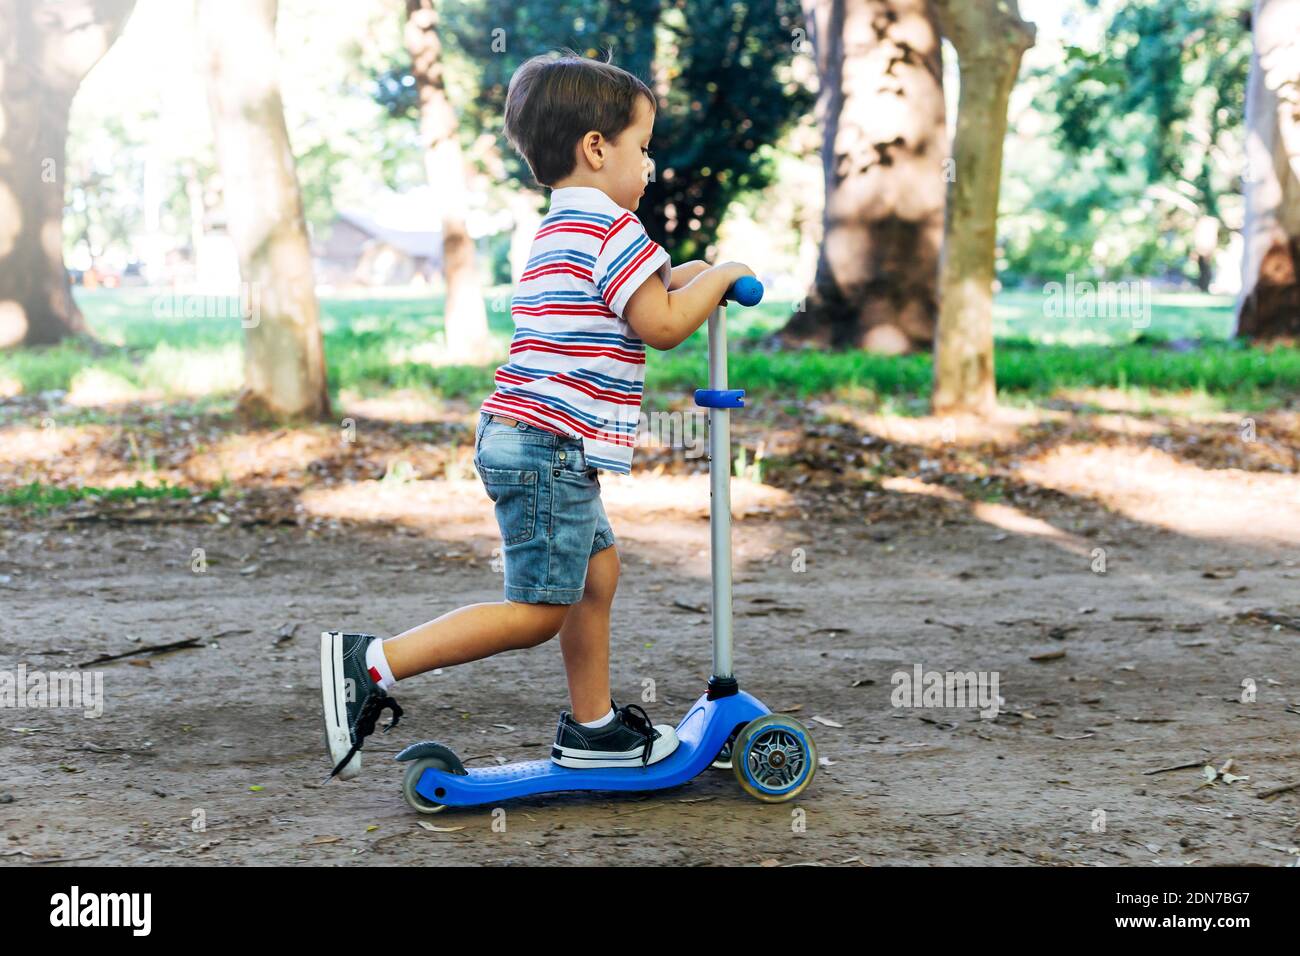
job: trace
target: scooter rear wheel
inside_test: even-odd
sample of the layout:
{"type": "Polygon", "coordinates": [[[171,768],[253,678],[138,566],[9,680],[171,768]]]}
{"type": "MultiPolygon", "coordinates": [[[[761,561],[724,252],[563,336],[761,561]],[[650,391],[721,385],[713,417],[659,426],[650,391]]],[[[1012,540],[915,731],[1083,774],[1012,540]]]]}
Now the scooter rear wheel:
{"type": "Polygon", "coordinates": [[[733,770],[742,788],[761,801],[773,803],[788,801],[802,793],[812,781],[818,761],[815,743],[807,728],[794,718],[779,714],[768,714],[749,722],[737,736],[732,748],[733,770]]]}
{"type": "Polygon", "coordinates": [[[416,786],[426,769],[435,769],[447,772],[455,772],[454,768],[450,767],[446,761],[436,757],[426,757],[414,761],[407,767],[403,780],[402,789],[403,795],[408,805],[420,813],[433,814],[446,809],[446,805],[430,801],[416,790],[416,786]]]}

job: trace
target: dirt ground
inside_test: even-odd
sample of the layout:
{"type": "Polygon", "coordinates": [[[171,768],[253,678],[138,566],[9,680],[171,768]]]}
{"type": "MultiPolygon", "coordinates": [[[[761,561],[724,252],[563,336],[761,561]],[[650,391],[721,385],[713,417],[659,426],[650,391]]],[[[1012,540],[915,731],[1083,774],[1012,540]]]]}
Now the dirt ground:
{"type": "MultiPolygon", "coordinates": [[[[730,771],[714,770],[673,790],[644,794],[552,795],[420,817],[403,803],[395,752],[420,738],[448,743],[470,767],[545,756],[566,696],[558,643],[409,679],[393,691],[407,713],[394,733],[369,739],[359,779],[329,784],[318,711],[317,634],[328,627],[391,635],[465,604],[501,599],[490,503],[461,467],[415,465],[409,481],[393,484],[364,469],[335,483],[303,481],[321,454],[297,433],[266,436],[242,510],[211,502],[64,509],[41,517],[0,511],[0,670],[102,672],[105,703],[99,718],[68,709],[0,709],[0,864],[280,864],[1061,865],[1295,865],[1300,857],[1300,789],[1262,796],[1300,780],[1300,485],[1296,415],[1263,416],[1252,448],[1206,440],[1235,426],[1097,409],[1011,421],[1004,435],[967,436],[947,423],[881,420],[824,405],[814,427],[770,421],[736,425],[768,436],[769,484],[736,480],[735,570],[736,670],[743,689],[811,726],[822,758],[813,785],[791,804],[763,805],[743,793],[730,771]],[[892,676],[922,670],[996,673],[1004,704],[992,720],[971,709],[892,706],[892,676]],[[278,470],[265,463],[293,440],[298,464],[278,470]],[[156,654],[149,647],[192,638],[194,646],[156,654]]],[[[699,467],[681,465],[601,480],[624,567],[613,614],[612,688],[626,702],[653,680],[652,719],[676,721],[703,689],[709,666],[707,485],[699,467]]],[[[20,461],[24,425],[10,421],[8,485],[92,454],[94,441],[61,459],[39,444],[20,461]]],[[[198,453],[177,458],[180,471],[204,466],[198,453]]]]}

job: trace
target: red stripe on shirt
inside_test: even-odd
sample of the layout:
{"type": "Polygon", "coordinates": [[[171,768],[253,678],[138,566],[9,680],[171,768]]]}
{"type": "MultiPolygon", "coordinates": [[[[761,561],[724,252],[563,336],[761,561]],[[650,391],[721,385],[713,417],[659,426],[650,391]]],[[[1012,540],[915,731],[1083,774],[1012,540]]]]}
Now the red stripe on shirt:
{"type": "Polygon", "coordinates": [[[618,274],[618,278],[607,285],[604,297],[611,305],[618,291],[627,280],[633,276],[638,268],[653,255],[659,247],[651,239],[641,254],[629,264],[618,274]]]}
{"type": "Polygon", "coordinates": [[[588,235],[599,238],[603,235],[600,227],[587,223],[572,221],[561,221],[541,228],[536,234],[538,238],[549,235],[568,232],[588,235]]]}
{"type": "Polygon", "coordinates": [[[553,381],[560,382],[571,388],[581,391],[597,399],[613,403],[639,406],[642,397],[639,393],[625,394],[606,389],[599,388],[584,380],[574,378],[562,373],[548,377],[553,381]]]}
{"type": "Polygon", "coordinates": [[[575,390],[584,392],[592,396],[611,403],[630,405],[640,405],[641,393],[622,393],[597,387],[586,381],[565,373],[557,373],[531,378],[499,369],[494,378],[495,383],[520,386],[546,380],[555,381],[575,390]]]}
{"type": "Polygon", "coordinates": [[[512,314],[516,313],[534,316],[555,314],[568,315],[581,314],[602,317],[616,317],[604,304],[578,305],[561,303],[541,306],[512,306],[512,314]]]}
{"type": "Polygon", "coordinates": [[[619,360],[632,365],[645,365],[644,353],[627,351],[611,347],[597,346],[558,345],[535,339],[521,339],[511,344],[509,351],[511,356],[524,351],[540,351],[577,357],[588,357],[603,356],[619,360]]]}
{"type": "Polygon", "coordinates": [[[537,267],[531,270],[526,270],[521,276],[520,282],[546,275],[567,274],[588,281],[593,279],[590,271],[569,263],[556,263],[537,267]]]}
{"type": "MultiPolygon", "coordinates": [[[[597,431],[559,411],[536,401],[521,399],[515,396],[508,396],[497,393],[483,404],[490,409],[494,407],[510,417],[524,418],[524,414],[515,414],[521,411],[538,415],[545,413],[566,424],[580,435],[611,444],[632,447],[633,439],[605,431],[597,431]]],[[[555,425],[543,426],[550,430],[555,430],[555,425]]]]}
{"type": "Polygon", "coordinates": [[[625,226],[630,223],[633,219],[630,213],[625,213],[622,217],[613,224],[603,238],[599,252],[603,254],[605,247],[611,238],[625,226]]]}

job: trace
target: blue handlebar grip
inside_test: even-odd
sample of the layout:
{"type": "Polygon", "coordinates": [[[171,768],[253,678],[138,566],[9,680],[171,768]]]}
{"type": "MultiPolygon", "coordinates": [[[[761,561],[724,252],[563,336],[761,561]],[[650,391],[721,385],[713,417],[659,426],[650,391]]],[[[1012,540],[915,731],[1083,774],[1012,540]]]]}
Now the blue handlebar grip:
{"type": "Polygon", "coordinates": [[[708,389],[695,389],[694,394],[694,401],[697,406],[715,408],[743,408],[745,391],[741,389],[722,390],[708,389]]]}
{"type": "Polygon", "coordinates": [[[724,301],[733,300],[743,306],[750,307],[758,304],[763,296],[764,288],[761,282],[752,276],[744,276],[735,281],[724,296],[724,301]]]}

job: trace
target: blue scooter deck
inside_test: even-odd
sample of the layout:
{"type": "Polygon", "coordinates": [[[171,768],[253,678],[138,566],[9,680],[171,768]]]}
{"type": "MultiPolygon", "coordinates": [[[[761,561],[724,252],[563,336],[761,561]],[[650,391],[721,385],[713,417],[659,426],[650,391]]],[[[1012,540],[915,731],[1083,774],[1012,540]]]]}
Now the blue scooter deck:
{"type": "Polygon", "coordinates": [[[559,766],[549,759],[523,762],[494,767],[471,768],[463,775],[427,768],[414,788],[429,801],[449,806],[472,806],[540,793],[570,791],[625,791],[661,789],[684,783],[699,774],[712,763],[734,729],[770,712],[761,702],[744,691],[713,701],[702,695],[676,728],[680,746],[668,757],[647,767],[578,769],[559,766]]]}

